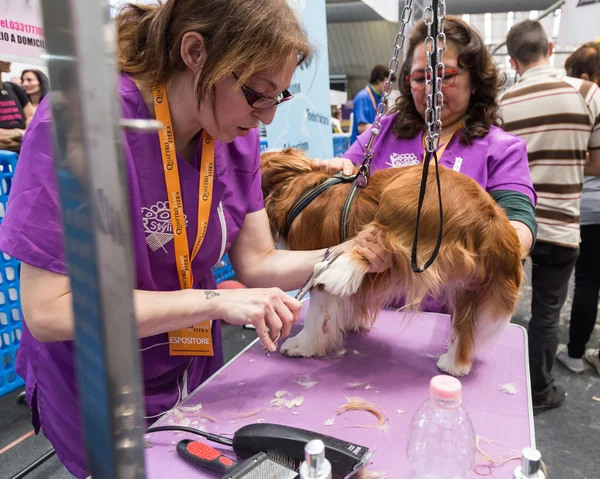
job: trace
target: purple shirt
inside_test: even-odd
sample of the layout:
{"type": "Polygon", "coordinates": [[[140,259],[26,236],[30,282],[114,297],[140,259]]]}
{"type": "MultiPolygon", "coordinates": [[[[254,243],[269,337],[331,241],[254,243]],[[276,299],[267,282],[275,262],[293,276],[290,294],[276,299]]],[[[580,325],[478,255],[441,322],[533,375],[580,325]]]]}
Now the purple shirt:
{"type": "MultiPolygon", "coordinates": [[[[460,144],[460,133],[454,135],[439,160],[440,165],[459,171],[473,179],[488,192],[496,190],[510,190],[522,193],[529,197],[535,207],[537,197],[531,181],[525,140],[505,132],[493,125],[485,137],[473,139],[472,145],[460,144]]],[[[370,167],[373,171],[393,167],[407,166],[422,163],[424,156],[421,133],[411,139],[397,138],[393,130],[393,122],[397,113],[383,117],[381,132],[375,140],[373,150],[375,154],[370,167]]],[[[362,163],[366,144],[371,134],[370,128],[359,136],[357,140],[343,156],[358,164],[362,163]]]]}
{"type": "MultiPolygon", "coordinates": [[[[51,143],[51,114],[49,100],[43,99],[24,139],[6,213],[0,228],[0,250],[28,264],[62,274],[68,273],[63,248],[62,230],[51,143]]],[[[128,175],[137,289],[153,291],[167,291],[180,289],[174,254],[172,230],[158,135],[127,133],[123,136],[128,175]]],[[[27,329],[25,318],[17,362],[17,372],[26,380],[26,391],[36,432],[41,428],[56,450],[59,458],[71,473],[80,478],[87,477],[79,415],[72,342],[38,343],[27,329]]],[[[196,289],[211,289],[217,286],[211,269],[228,250],[236,239],[246,215],[264,208],[261,186],[258,130],[227,145],[215,140],[215,171],[212,207],[206,238],[192,265],[196,289]]],[[[184,372],[187,377],[187,390],[191,392],[223,364],[219,321],[214,321],[212,331],[215,353],[213,357],[170,356],[167,333],[140,340],[145,391],[146,416],[153,416],[172,408],[179,398],[179,389],[184,387],[184,372]]],[[[197,233],[199,172],[201,146],[199,142],[192,165],[177,155],[189,244],[193,244],[197,233]]],[[[133,81],[127,75],[120,75],[120,99],[124,118],[151,118],[149,111],[133,81]]]]}
{"type": "MultiPolygon", "coordinates": [[[[455,134],[439,159],[439,164],[463,173],[473,179],[488,192],[496,190],[511,190],[524,194],[529,197],[535,207],[537,197],[530,176],[526,144],[525,140],[504,131],[493,125],[486,136],[481,138],[474,138],[471,145],[460,144],[460,133],[455,134]]],[[[398,112],[383,118],[381,122],[381,132],[375,140],[373,148],[374,155],[370,170],[375,171],[392,167],[402,167],[422,163],[424,155],[421,133],[411,139],[397,138],[393,130],[393,122],[398,112]]],[[[365,148],[371,134],[370,128],[359,136],[357,140],[346,152],[343,156],[356,164],[362,164],[365,148]]],[[[447,312],[436,298],[426,298],[421,307],[422,311],[439,312],[447,312]]],[[[415,202],[419,199],[415,197],[415,202]]]]}

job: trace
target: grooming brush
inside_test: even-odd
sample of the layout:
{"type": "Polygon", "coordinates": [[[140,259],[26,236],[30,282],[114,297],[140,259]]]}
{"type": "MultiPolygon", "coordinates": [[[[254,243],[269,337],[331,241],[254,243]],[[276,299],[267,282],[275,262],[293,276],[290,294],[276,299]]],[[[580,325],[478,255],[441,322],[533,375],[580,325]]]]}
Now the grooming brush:
{"type": "Polygon", "coordinates": [[[222,474],[222,479],[297,479],[298,473],[291,469],[268,458],[264,452],[260,452],[241,462],[237,463],[217,450],[203,443],[189,440],[181,440],[177,446],[177,451],[179,455],[188,461],[207,469],[222,474]]]}

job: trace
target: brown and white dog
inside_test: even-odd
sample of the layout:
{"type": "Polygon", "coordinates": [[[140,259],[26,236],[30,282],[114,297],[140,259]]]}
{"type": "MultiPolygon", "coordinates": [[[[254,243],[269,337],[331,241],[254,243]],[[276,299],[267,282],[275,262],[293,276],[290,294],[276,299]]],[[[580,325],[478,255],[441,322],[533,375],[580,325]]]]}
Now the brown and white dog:
{"type": "MultiPolygon", "coordinates": [[[[324,356],[342,349],[345,331],[369,330],[383,306],[403,303],[407,309],[418,310],[425,297],[432,296],[445,303],[452,320],[452,331],[447,352],[438,359],[437,366],[442,370],[456,376],[469,374],[476,349],[499,334],[509,322],[517,302],[522,276],[522,268],[519,238],[505,213],[476,182],[463,174],[440,166],[440,175],[443,209],[443,240],[437,259],[422,273],[413,273],[411,266],[411,251],[414,238],[422,165],[378,171],[371,176],[366,187],[359,192],[349,216],[350,238],[376,232],[378,245],[391,254],[392,265],[385,273],[370,274],[368,262],[355,251],[342,255],[319,277],[319,285],[311,291],[311,300],[302,331],[282,344],[281,352],[289,356],[324,356]]],[[[266,207],[274,237],[296,251],[331,247],[340,243],[340,220],[342,208],[351,185],[342,183],[331,187],[311,202],[297,217],[288,232],[287,214],[299,197],[308,189],[324,181],[329,176],[312,170],[310,160],[299,150],[288,149],[278,152],[264,152],[261,159],[262,183],[266,207]]],[[[438,235],[439,210],[434,167],[431,166],[419,227],[418,264],[422,265],[434,249],[438,235]]]]}

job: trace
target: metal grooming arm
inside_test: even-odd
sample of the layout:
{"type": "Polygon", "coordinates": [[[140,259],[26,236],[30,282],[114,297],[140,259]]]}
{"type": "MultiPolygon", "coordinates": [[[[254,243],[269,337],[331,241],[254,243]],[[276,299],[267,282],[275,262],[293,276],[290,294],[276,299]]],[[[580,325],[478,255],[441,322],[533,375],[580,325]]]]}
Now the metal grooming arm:
{"type": "MultiPolygon", "coordinates": [[[[75,318],[75,344],[82,423],[89,469],[94,479],[140,479],[145,477],[143,434],[144,427],[140,359],[133,303],[134,272],[132,257],[127,172],[121,143],[120,106],[117,95],[117,73],[114,24],[111,20],[107,0],[42,0],[42,4],[51,86],[55,161],[63,216],[65,248],[69,269],[75,318]]],[[[122,127],[141,131],[156,132],[156,122],[128,121],[122,127]]]]}

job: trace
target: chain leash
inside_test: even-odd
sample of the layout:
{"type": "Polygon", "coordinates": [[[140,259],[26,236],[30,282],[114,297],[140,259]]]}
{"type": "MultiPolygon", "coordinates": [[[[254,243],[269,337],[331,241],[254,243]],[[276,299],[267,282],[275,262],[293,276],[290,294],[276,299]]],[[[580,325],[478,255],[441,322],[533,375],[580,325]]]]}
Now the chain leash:
{"type": "Polygon", "coordinates": [[[425,72],[426,90],[426,101],[425,120],[427,131],[425,139],[425,145],[430,154],[438,149],[442,128],[442,122],[443,94],[442,89],[445,70],[443,59],[443,54],[446,48],[446,37],[444,31],[444,25],[446,14],[446,7],[445,0],[439,0],[437,6],[437,30],[436,39],[433,38],[434,17],[433,4],[424,10],[424,21],[427,27],[427,36],[425,40],[426,67],[425,72]],[[433,65],[435,60],[435,70],[433,65]]]}
{"type": "Polygon", "coordinates": [[[366,181],[370,173],[370,164],[373,158],[373,146],[375,138],[380,134],[381,128],[381,120],[386,108],[386,102],[393,87],[392,76],[397,72],[399,64],[399,52],[403,49],[406,38],[405,31],[412,14],[412,6],[413,0],[407,0],[402,12],[400,29],[395,38],[393,55],[388,65],[388,78],[384,84],[382,97],[381,101],[377,107],[376,116],[371,128],[371,135],[365,149],[365,154],[364,159],[358,174],[364,182],[365,187],[366,181]]]}

